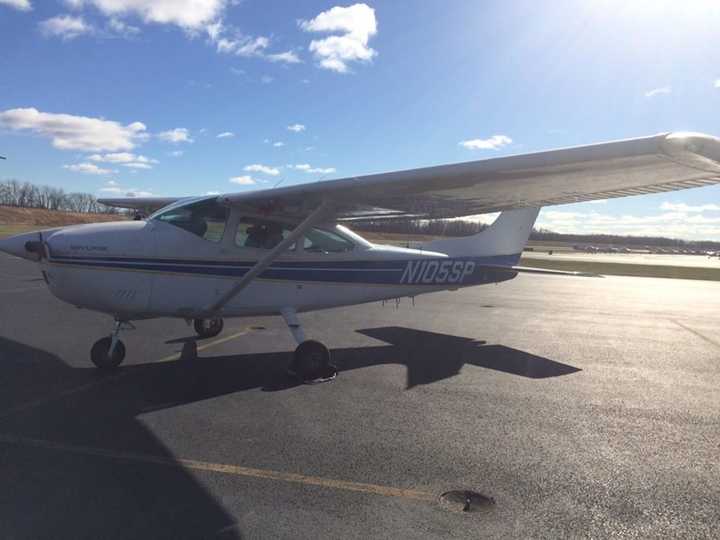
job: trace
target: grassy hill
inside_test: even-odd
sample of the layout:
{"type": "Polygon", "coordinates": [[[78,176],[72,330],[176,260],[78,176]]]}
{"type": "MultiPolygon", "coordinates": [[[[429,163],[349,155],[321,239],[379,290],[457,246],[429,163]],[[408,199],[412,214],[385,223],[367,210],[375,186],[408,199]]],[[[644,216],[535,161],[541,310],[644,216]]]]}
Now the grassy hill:
{"type": "Polygon", "coordinates": [[[64,226],[87,223],[114,221],[127,219],[124,215],[92,214],[64,212],[41,209],[23,208],[0,206],[0,237],[41,229],[64,226]]]}

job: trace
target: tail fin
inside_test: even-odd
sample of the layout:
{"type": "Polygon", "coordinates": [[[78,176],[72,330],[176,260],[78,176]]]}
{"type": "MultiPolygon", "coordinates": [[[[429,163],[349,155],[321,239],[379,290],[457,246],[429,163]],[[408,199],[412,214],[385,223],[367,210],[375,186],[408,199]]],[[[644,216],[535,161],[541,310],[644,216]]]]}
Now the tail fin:
{"type": "Polygon", "coordinates": [[[423,244],[421,248],[446,254],[452,257],[473,256],[516,255],[521,253],[526,244],[540,209],[536,208],[523,208],[514,210],[503,211],[489,227],[477,234],[465,237],[436,240],[423,244]]]}

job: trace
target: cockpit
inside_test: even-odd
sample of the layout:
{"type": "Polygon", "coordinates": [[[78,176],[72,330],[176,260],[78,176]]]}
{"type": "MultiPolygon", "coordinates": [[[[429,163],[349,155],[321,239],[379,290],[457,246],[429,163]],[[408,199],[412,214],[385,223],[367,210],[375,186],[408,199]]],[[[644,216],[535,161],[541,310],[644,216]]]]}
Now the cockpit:
{"type": "MultiPolygon", "coordinates": [[[[184,230],[209,242],[220,243],[237,248],[245,248],[269,250],[276,246],[291,233],[296,225],[293,221],[255,215],[237,208],[231,208],[219,203],[215,197],[179,201],[158,211],[149,217],[149,221],[162,222],[184,230]]],[[[326,253],[343,253],[353,251],[357,246],[366,248],[372,245],[344,227],[335,224],[324,227],[311,228],[302,238],[287,250],[291,252],[326,253]]]]}

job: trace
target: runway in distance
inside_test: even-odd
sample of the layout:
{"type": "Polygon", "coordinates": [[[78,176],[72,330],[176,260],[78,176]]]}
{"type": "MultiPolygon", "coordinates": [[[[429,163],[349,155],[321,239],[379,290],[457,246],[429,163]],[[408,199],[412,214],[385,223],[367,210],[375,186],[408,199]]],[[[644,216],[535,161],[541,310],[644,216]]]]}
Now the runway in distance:
{"type": "Polygon", "coordinates": [[[544,206],[693,188],[720,182],[720,139],[696,133],[672,133],[579,147],[248,192],[188,198],[146,198],[100,199],[103,204],[152,213],[147,219],[72,226],[27,233],[0,240],[0,250],[37,262],[52,294],[73,305],[111,315],[116,320],[111,334],[95,342],[90,360],[100,369],[115,369],[125,358],[125,348],[118,335],[134,321],[162,317],[191,320],[200,338],[220,334],[224,318],[281,314],[298,344],[290,369],[305,380],[317,379],[329,371],[330,353],[322,343],[306,339],[297,313],[506,281],[523,272],[566,274],[517,266],[540,208],[544,206]],[[447,219],[500,211],[501,215],[489,228],[473,236],[429,241],[414,250],[369,242],[345,226],[365,220],[447,219]]]}

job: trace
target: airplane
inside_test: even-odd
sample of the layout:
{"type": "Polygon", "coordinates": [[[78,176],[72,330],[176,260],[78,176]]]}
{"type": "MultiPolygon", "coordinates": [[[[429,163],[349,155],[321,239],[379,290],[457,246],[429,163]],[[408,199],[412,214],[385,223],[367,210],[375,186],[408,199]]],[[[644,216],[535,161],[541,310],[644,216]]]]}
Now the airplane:
{"type": "Polygon", "coordinates": [[[127,353],[119,335],[136,321],[162,317],[180,318],[192,323],[200,339],[216,336],[223,330],[223,318],[281,315],[298,344],[289,369],[304,381],[320,380],[332,365],[327,346],[306,337],[297,314],[308,311],[393,299],[506,281],[522,272],[564,275],[568,273],[517,266],[541,207],[553,205],[678,190],[720,183],[720,138],[694,133],[666,133],[653,136],[519,155],[252,191],[199,197],[149,197],[100,199],[99,203],[151,214],[146,219],[81,225],[30,232],[0,240],[0,251],[37,262],[51,294],[72,305],[113,316],[113,332],[94,343],[89,358],[101,370],[116,369],[127,353]],[[346,226],[369,220],[449,219],[492,212],[502,212],[490,227],[472,236],[428,241],[414,249],[372,243],[346,226]]]}

